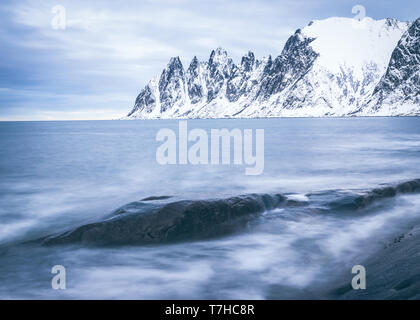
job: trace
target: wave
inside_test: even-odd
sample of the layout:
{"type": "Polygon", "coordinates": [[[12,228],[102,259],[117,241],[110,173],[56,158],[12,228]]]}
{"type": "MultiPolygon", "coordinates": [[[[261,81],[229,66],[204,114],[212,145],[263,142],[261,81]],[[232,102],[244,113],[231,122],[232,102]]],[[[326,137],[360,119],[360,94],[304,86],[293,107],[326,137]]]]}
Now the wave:
{"type": "Polygon", "coordinates": [[[39,240],[44,245],[59,245],[77,243],[87,245],[135,245],[160,244],[196,240],[225,235],[244,228],[251,221],[267,211],[279,208],[298,207],[319,208],[319,204],[325,210],[332,212],[346,210],[362,210],[377,201],[393,197],[399,194],[414,193],[420,192],[420,178],[392,185],[382,185],[375,189],[364,191],[343,191],[339,190],[308,194],[302,199],[289,194],[249,194],[224,199],[204,200],[187,200],[164,203],[160,200],[171,199],[167,196],[151,197],[128,204],[114,211],[104,220],[84,225],[63,233],[48,236],[39,240]]]}
{"type": "Polygon", "coordinates": [[[420,192],[420,179],[415,179],[392,185],[388,184],[381,185],[380,187],[365,191],[352,192],[336,190],[318,193],[313,193],[306,196],[313,201],[320,199],[324,201],[323,205],[330,211],[342,211],[351,210],[351,211],[363,209],[380,200],[394,197],[399,194],[403,194],[416,193],[420,192]]]}

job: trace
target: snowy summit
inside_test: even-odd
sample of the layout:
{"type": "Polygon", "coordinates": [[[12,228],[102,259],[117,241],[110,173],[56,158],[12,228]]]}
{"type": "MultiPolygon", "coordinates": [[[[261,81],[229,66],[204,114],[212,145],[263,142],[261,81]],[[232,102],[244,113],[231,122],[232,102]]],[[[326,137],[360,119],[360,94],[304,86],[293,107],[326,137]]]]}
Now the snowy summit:
{"type": "Polygon", "coordinates": [[[155,78],[140,92],[131,111],[125,119],[192,118],[243,118],[266,117],[379,116],[420,115],[420,18],[412,23],[398,21],[394,19],[374,20],[368,17],[360,21],[350,18],[334,18],[310,22],[306,27],[297,30],[288,40],[279,56],[256,59],[253,53],[249,51],[237,65],[223,48],[218,48],[212,52],[208,61],[203,62],[194,57],[189,66],[185,69],[179,57],[172,58],[160,76],[155,78]]]}

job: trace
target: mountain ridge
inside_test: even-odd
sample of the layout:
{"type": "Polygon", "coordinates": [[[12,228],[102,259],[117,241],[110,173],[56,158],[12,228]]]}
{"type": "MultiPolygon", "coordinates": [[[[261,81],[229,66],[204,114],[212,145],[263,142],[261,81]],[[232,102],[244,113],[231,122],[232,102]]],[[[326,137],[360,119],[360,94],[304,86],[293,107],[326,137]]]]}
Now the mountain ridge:
{"type": "MultiPolygon", "coordinates": [[[[220,47],[212,51],[208,61],[199,61],[195,56],[188,66],[184,67],[179,57],[172,58],[160,76],[150,81],[137,97],[134,107],[124,119],[219,118],[301,117],[376,115],[398,115],[398,109],[390,113],[389,108],[375,105],[384,103],[378,99],[380,81],[392,80],[391,76],[384,78],[390,68],[395,71],[401,64],[390,65],[395,51],[400,46],[399,52],[408,52],[412,55],[404,57],[406,73],[413,68],[411,78],[412,82],[419,78],[419,61],[418,44],[420,37],[418,28],[419,18],[411,24],[393,19],[374,20],[368,17],[359,22],[354,19],[333,17],[328,19],[311,21],[305,28],[299,29],[289,38],[280,54],[273,59],[271,55],[260,60],[250,51],[242,57],[240,63],[236,64],[226,51],[220,47]]],[[[413,107],[403,109],[401,115],[418,114],[420,110],[419,93],[414,89],[413,107]]],[[[399,100],[403,99],[400,93],[399,100]]]]}

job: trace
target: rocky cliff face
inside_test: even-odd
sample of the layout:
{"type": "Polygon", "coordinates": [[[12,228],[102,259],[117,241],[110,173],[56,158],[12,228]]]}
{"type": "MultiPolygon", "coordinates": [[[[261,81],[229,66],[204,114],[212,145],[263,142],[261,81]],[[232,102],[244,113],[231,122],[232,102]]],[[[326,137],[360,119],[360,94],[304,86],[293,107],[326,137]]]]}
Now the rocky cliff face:
{"type": "Polygon", "coordinates": [[[383,115],[414,114],[420,110],[419,95],[419,24],[418,20],[409,27],[409,23],[399,22],[393,19],[375,20],[366,18],[360,22],[347,18],[331,18],[324,20],[311,22],[308,26],[295,32],[286,43],[280,55],[273,59],[271,56],[258,60],[251,51],[242,57],[240,64],[236,64],[221,47],[211,52],[209,61],[201,62],[195,56],[186,70],[178,57],[172,58],[160,77],[153,79],[137,97],[134,107],[127,117],[141,119],[170,118],[197,118],[311,116],[383,115]]]}
{"type": "Polygon", "coordinates": [[[392,54],[387,70],[375,88],[373,95],[367,103],[370,107],[365,110],[365,113],[390,115],[397,114],[420,115],[420,17],[412,24],[408,30],[402,37],[392,54]]]}

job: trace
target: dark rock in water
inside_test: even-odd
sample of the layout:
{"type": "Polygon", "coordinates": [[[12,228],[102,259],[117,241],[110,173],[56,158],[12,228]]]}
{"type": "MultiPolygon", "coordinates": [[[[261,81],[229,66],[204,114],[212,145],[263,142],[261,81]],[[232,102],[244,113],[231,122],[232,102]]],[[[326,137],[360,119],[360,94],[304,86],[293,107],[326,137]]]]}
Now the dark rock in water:
{"type": "Polygon", "coordinates": [[[148,201],[161,200],[165,200],[173,197],[171,196],[153,196],[145,198],[144,198],[139,201],[148,201]]]}
{"type": "Polygon", "coordinates": [[[369,205],[374,201],[386,198],[395,197],[397,193],[397,188],[395,187],[384,187],[382,188],[378,188],[374,189],[365,195],[361,197],[359,205],[359,208],[364,208],[369,205]]]}
{"type": "Polygon", "coordinates": [[[417,180],[413,180],[398,184],[397,187],[397,191],[401,193],[408,193],[419,192],[420,190],[420,179],[415,179],[417,180]]]}
{"type": "Polygon", "coordinates": [[[364,195],[361,203],[359,208],[363,208],[375,201],[386,198],[394,197],[398,194],[404,194],[418,192],[420,191],[420,179],[416,179],[414,180],[408,181],[398,184],[394,186],[385,186],[381,188],[376,188],[364,195]]]}
{"type": "MultiPolygon", "coordinates": [[[[170,196],[149,197],[137,202],[130,203],[116,210],[103,221],[87,224],[67,232],[42,239],[43,243],[47,245],[78,243],[97,245],[150,244],[158,244],[202,239],[227,234],[242,228],[250,221],[265,211],[281,207],[298,207],[311,205],[306,201],[301,201],[290,199],[280,194],[251,194],[226,199],[206,200],[187,200],[168,203],[152,201],[166,199],[170,196]]],[[[339,191],[308,195],[311,202],[312,210],[318,210],[317,203],[329,212],[363,209],[376,201],[392,197],[404,193],[420,192],[420,178],[391,186],[385,186],[366,192],[357,194],[348,192],[344,193],[339,191]]]]}
{"type": "Polygon", "coordinates": [[[329,202],[328,205],[329,209],[336,210],[354,210],[363,209],[375,202],[381,200],[394,197],[398,194],[407,194],[411,193],[420,192],[420,179],[417,179],[405,182],[395,185],[386,185],[361,194],[348,194],[340,195],[335,199],[329,202]]]}
{"type": "Polygon", "coordinates": [[[264,195],[253,194],[249,195],[217,200],[179,201],[163,205],[147,204],[140,202],[132,203],[115,211],[112,217],[104,221],[88,224],[65,233],[44,238],[42,242],[46,245],[54,245],[74,243],[101,245],[146,244],[156,244],[207,238],[232,232],[245,225],[251,219],[266,211],[279,207],[286,201],[286,197],[279,194],[274,195],[262,194],[264,195]]]}

